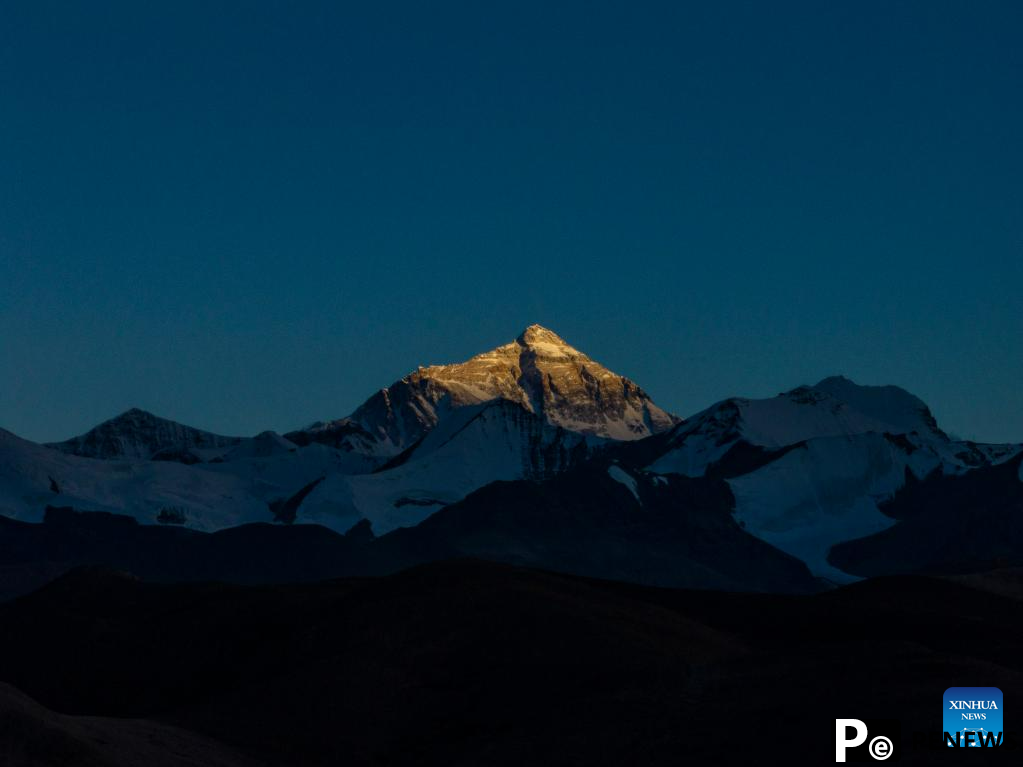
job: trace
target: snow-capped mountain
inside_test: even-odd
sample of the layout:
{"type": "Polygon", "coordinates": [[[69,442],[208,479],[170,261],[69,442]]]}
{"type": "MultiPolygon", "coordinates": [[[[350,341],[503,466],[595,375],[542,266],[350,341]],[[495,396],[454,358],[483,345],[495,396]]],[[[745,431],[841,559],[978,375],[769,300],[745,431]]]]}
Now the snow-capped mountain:
{"type": "Polygon", "coordinates": [[[134,408],[100,424],[84,434],[59,443],[51,443],[47,446],[69,454],[100,459],[148,459],[159,458],[162,451],[172,451],[176,453],[188,453],[196,450],[196,457],[203,451],[214,453],[238,444],[241,438],[223,436],[180,424],[134,408]]]}
{"type": "Polygon", "coordinates": [[[672,431],[667,443],[668,449],[651,468],[656,471],[698,476],[740,443],[770,450],[775,450],[816,438],[849,436],[868,433],[910,435],[929,443],[946,443],[949,439],[939,429],[925,402],[896,386],[861,386],[843,377],[830,377],[813,386],[802,386],[769,399],[728,398],[693,416],[672,431]]]}
{"type": "Polygon", "coordinates": [[[551,425],[519,404],[503,398],[457,409],[408,450],[374,473],[358,475],[333,475],[313,491],[302,507],[302,518],[344,531],[361,519],[370,519],[375,533],[384,533],[396,527],[413,525],[477,489],[497,480],[546,479],[585,461],[605,440],[551,425]]]}
{"type": "Polygon", "coordinates": [[[460,363],[422,367],[369,398],[349,418],[309,427],[305,432],[314,440],[318,432],[349,431],[358,426],[396,454],[414,444],[452,412],[464,407],[499,399],[516,403],[545,420],[548,424],[578,433],[617,440],[635,440],[667,430],[681,420],[658,407],[642,389],[626,377],[614,373],[571,346],[553,332],[538,325],[531,325],[513,341],[460,363]]]}
{"type": "MultiPolygon", "coordinates": [[[[537,562],[552,564],[544,539],[567,544],[584,529],[585,514],[575,513],[571,535],[551,538],[564,512],[563,493],[542,490],[571,473],[561,489],[606,476],[616,492],[595,494],[589,512],[624,532],[641,519],[653,541],[658,524],[673,528],[691,561],[714,562],[725,542],[767,544],[814,575],[838,582],[899,567],[889,553],[914,538],[906,529],[926,529],[926,506],[949,484],[958,499],[992,488],[982,507],[986,519],[997,519],[1005,500],[1023,497],[1011,480],[1019,478],[1021,445],[985,445],[951,439],[939,426],[924,401],[895,386],[863,386],[837,376],[766,399],[728,398],[684,421],[657,407],[638,385],[602,367],[549,330],[533,324],[512,341],[462,363],[423,367],[370,397],[352,416],[284,434],[264,432],[254,437],[226,437],[132,410],[66,442],[42,446],[0,431],[0,514],[39,522],[48,505],[125,513],[145,524],[163,522],[212,531],[248,522],[319,523],[340,532],[368,521],[377,534],[417,525],[450,506],[462,535],[474,528],[468,517],[483,497],[502,505],[479,530],[498,559],[521,557],[523,551],[502,550],[500,529],[526,524],[508,535],[505,547],[522,548],[531,534],[537,562]],[[513,511],[517,498],[544,498],[544,506],[523,515],[513,511]],[[708,509],[716,515],[713,524],[699,516],[708,509]],[[691,541],[682,530],[704,530],[691,541]]],[[[585,570],[598,574],[615,547],[606,545],[585,570]]],[[[927,562],[944,555],[943,540],[930,539],[927,562]]],[[[605,572],[622,572],[639,565],[631,560],[605,572]]],[[[945,503],[946,527],[956,511],[945,503]]]]}
{"type": "MultiPolygon", "coordinates": [[[[0,429],[0,514],[26,521],[40,521],[47,505],[62,506],[127,513],[144,523],[155,523],[161,510],[167,508],[182,509],[187,515],[187,525],[201,529],[213,529],[265,518],[266,503],[260,495],[259,485],[250,478],[233,473],[204,470],[201,466],[172,461],[94,459],[67,453],[24,440],[0,429]]],[[[268,485],[263,492],[273,492],[268,485]]]]}
{"type": "Polygon", "coordinates": [[[157,523],[163,510],[175,510],[184,526],[211,531],[244,523],[273,521],[273,503],[286,500],[311,483],[336,474],[368,473],[380,464],[376,460],[316,443],[300,448],[270,431],[247,439],[205,462],[175,460],[97,459],[74,455],[40,445],[0,430],[0,514],[26,521],[40,521],[48,505],[130,514],[143,524],[157,523]]]}
{"type": "Polygon", "coordinates": [[[0,512],[31,521],[40,518],[47,504],[130,513],[144,523],[152,523],[164,507],[181,511],[186,525],[209,530],[246,521],[270,520],[290,500],[298,521],[318,521],[340,531],[363,519],[371,520],[379,532],[420,521],[432,512],[495,480],[542,479],[580,462],[610,439],[635,439],[670,428],[680,420],[658,408],[638,386],[604,368],[548,330],[534,324],[512,342],[463,363],[422,368],[369,398],[351,417],[280,435],[270,432],[244,438],[217,435],[133,409],[71,440],[41,447],[9,435],[0,456],[5,476],[0,479],[0,512]]]}
{"type": "Polygon", "coordinates": [[[895,386],[862,386],[835,376],[812,386],[802,386],[769,399],[729,398],[696,415],[663,437],[661,449],[649,459],[646,469],[657,474],[679,474],[692,477],[710,475],[726,477],[735,498],[735,517],[748,532],[805,561],[814,573],[840,582],[851,578],[827,560],[834,545],[877,533],[896,523],[878,508],[904,486],[909,476],[921,480],[933,474],[953,475],[1008,460],[1020,451],[1020,445],[986,445],[952,440],[940,429],[926,404],[911,394],[895,386]]]}

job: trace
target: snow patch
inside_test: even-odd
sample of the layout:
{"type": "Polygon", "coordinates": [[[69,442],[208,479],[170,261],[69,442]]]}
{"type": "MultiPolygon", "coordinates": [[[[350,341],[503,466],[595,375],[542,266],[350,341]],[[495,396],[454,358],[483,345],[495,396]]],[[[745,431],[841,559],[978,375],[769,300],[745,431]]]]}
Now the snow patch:
{"type": "MultiPolygon", "coordinates": [[[[877,533],[896,523],[877,509],[877,502],[890,496],[905,483],[905,468],[910,464],[904,453],[894,448],[882,435],[867,434],[854,437],[835,437],[816,439],[749,474],[728,481],[736,500],[735,519],[751,534],[804,561],[814,574],[838,582],[846,582],[857,578],[835,568],[827,562],[828,553],[835,544],[877,533]]],[[[911,470],[926,475],[928,465],[937,465],[937,459],[932,457],[911,470]]]]}
{"type": "Polygon", "coordinates": [[[632,494],[639,503],[640,499],[637,480],[618,465],[613,463],[608,469],[608,473],[611,478],[625,486],[632,494]]]}

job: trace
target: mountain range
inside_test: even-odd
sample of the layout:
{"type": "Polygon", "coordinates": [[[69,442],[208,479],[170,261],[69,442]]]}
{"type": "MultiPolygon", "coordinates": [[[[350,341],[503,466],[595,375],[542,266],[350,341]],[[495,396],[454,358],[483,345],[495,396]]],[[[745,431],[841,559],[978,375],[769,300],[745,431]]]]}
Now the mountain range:
{"type": "MultiPolygon", "coordinates": [[[[1022,445],[989,445],[954,439],[940,429],[925,402],[896,386],[862,386],[837,376],[766,399],[727,398],[685,419],[662,410],[638,385],[600,365],[549,330],[533,324],[514,340],[462,363],[422,367],[372,395],[348,417],[325,420],[281,435],[270,431],[251,437],[224,436],[175,423],[135,408],[65,442],[40,445],[0,430],[0,511],[43,561],[56,565],[90,564],[96,552],[66,539],[68,513],[100,512],[131,517],[139,530],[114,536],[121,547],[160,547],[168,561],[185,561],[209,577],[243,577],[199,563],[210,554],[210,533],[270,524],[318,527],[298,544],[330,552],[327,566],[290,577],[377,574],[436,559],[470,556],[657,585],[772,591],[809,591],[879,573],[984,569],[994,560],[1014,560],[1023,549],[1013,532],[1023,511],[1022,445]],[[964,518],[1004,532],[997,538],[962,540],[964,518]]],[[[166,579],[193,579],[182,565],[156,573],[166,579]]],[[[106,525],[83,514],[78,529],[106,525]]],[[[233,546],[266,532],[232,536],[233,546]]]]}

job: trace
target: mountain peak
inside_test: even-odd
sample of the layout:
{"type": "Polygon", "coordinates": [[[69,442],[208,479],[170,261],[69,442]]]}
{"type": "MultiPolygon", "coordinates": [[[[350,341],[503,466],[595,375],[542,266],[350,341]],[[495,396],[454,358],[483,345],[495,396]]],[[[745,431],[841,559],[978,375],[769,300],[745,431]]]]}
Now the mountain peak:
{"type": "Polygon", "coordinates": [[[410,446],[454,409],[499,399],[513,401],[553,426],[596,437],[620,440],[638,439],[671,428],[679,419],[657,407],[643,390],[627,378],[614,373],[565,342],[559,335],[536,323],[525,328],[515,340],[475,356],[464,362],[422,367],[370,398],[350,418],[397,452],[410,446]]]}
{"type": "Polygon", "coordinates": [[[115,459],[130,458],[147,459],[164,449],[218,448],[237,444],[240,439],[215,434],[177,423],[138,408],[132,408],[106,421],[83,434],[60,443],[47,443],[48,447],[67,453],[92,458],[115,459]]]}
{"type": "Polygon", "coordinates": [[[129,419],[135,419],[142,418],[152,420],[169,420],[161,418],[150,412],[137,407],[133,407],[108,420],[114,422],[129,419]]]}
{"type": "Polygon", "coordinates": [[[875,386],[858,384],[843,375],[826,377],[811,388],[843,402],[860,412],[888,425],[890,431],[897,433],[918,432],[922,434],[937,434],[945,438],[929,408],[921,399],[900,387],[892,385],[875,386]]]}
{"type": "Polygon", "coordinates": [[[531,324],[520,333],[516,340],[519,345],[526,346],[532,346],[540,344],[544,344],[565,347],[570,347],[562,338],[552,331],[538,324],[531,324]]]}

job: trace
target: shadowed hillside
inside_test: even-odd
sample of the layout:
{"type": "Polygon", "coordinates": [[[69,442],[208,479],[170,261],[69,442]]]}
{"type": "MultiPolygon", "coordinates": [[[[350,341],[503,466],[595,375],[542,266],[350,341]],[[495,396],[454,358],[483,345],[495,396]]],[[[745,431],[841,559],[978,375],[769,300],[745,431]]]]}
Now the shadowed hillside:
{"type": "MultiPolygon", "coordinates": [[[[77,570],[34,594],[0,607],[0,677],[56,711],[81,715],[138,716],[162,720],[267,758],[272,764],[555,765],[675,764],[689,758],[715,764],[759,764],[780,731],[796,728],[801,757],[788,763],[825,764],[833,753],[833,716],[899,717],[906,732],[938,730],[936,701],[948,685],[995,684],[1012,698],[1023,692],[1018,578],[994,576],[978,580],[977,588],[941,579],[902,577],[872,581],[814,596],[779,596],[668,590],[576,578],[480,562],[454,562],[419,567],[392,576],[289,586],[155,585],[103,571],[77,570]]],[[[927,752],[906,752],[904,762],[930,764],[927,752]]]]}

